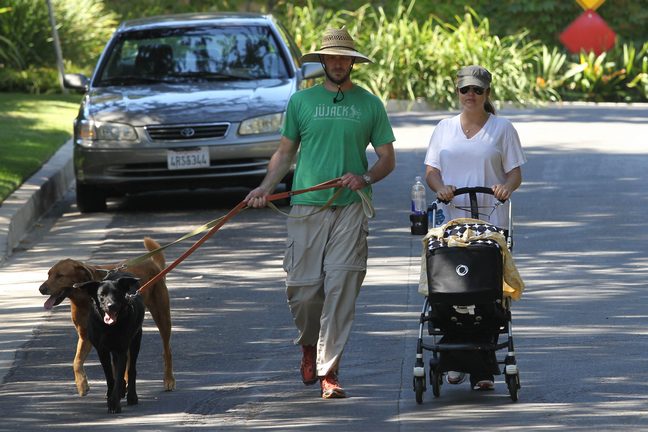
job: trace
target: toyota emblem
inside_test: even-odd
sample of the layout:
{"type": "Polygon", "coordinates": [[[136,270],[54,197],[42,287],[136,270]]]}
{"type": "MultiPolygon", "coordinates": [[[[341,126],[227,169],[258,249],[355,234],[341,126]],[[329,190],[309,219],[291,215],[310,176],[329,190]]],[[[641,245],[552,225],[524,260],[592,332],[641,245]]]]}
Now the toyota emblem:
{"type": "Polygon", "coordinates": [[[181,135],[186,138],[189,138],[195,135],[195,130],[192,128],[189,127],[182,129],[180,132],[181,135]]]}

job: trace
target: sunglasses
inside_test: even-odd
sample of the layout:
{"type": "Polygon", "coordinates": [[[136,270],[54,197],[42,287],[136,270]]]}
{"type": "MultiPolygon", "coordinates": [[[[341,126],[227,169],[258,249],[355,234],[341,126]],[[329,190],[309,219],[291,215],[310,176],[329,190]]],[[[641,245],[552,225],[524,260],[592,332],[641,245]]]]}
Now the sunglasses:
{"type": "Polygon", "coordinates": [[[462,94],[466,94],[472,89],[474,93],[478,95],[482,95],[484,93],[485,89],[481,87],[475,86],[464,86],[459,89],[460,93],[462,94]]]}

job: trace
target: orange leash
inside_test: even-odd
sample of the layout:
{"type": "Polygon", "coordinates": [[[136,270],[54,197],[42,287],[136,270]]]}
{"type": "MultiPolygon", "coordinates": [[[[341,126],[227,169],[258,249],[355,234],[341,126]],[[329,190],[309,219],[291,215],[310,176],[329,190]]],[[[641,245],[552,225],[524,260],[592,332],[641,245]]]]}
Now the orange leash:
{"type": "MultiPolygon", "coordinates": [[[[160,272],[148,281],[136,291],[140,294],[158,281],[183,261],[197,249],[209,238],[215,233],[228,221],[247,207],[244,201],[242,201],[231,210],[214,226],[179,257],[160,272]]],[[[287,198],[291,196],[318,190],[333,188],[342,186],[340,178],[336,178],[309,188],[293,191],[288,191],[269,195],[266,199],[269,201],[273,201],[287,198]]]]}

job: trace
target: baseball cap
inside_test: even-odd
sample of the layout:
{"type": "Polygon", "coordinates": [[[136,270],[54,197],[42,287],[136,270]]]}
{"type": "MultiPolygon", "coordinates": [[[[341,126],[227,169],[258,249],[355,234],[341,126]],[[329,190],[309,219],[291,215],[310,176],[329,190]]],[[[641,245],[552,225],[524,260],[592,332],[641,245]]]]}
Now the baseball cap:
{"type": "Polygon", "coordinates": [[[457,87],[460,88],[471,85],[489,89],[492,77],[490,72],[481,66],[475,65],[470,65],[460,69],[457,74],[457,87]]]}

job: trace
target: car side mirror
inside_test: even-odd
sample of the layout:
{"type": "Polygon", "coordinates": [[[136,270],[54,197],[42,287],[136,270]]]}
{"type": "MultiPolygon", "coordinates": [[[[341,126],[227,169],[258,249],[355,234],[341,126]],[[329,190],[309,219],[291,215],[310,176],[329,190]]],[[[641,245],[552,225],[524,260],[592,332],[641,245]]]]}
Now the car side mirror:
{"type": "Polygon", "coordinates": [[[308,63],[304,63],[301,68],[302,75],[303,79],[310,79],[320,77],[324,75],[324,70],[321,63],[314,63],[310,62],[308,63]]]}
{"type": "Polygon", "coordinates": [[[64,74],[64,87],[66,88],[73,89],[79,91],[84,92],[88,90],[89,80],[85,75],[81,74],[64,74]]]}

